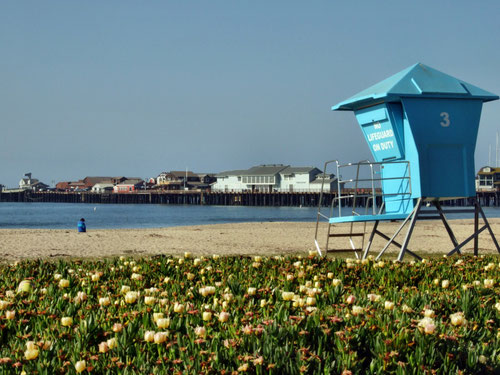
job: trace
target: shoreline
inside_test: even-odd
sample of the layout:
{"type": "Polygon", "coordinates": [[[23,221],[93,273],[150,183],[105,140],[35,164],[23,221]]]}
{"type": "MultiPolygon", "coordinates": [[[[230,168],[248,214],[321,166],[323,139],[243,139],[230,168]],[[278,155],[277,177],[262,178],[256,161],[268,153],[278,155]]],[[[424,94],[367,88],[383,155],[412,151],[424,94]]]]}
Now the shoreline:
{"type": "MultiPolygon", "coordinates": [[[[102,229],[90,230],[85,233],[79,233],[74,229],[0,229],[0,257],[5,261],[32,259],[76,258],[78,259],[122,256],[141,256],[164,255],[181,256],[186,252],[191,252],[193,256],[209,256],[213,254],[250,256],[255,255],[308,255],[309,251],[314,250],[315,222],[250,222],[248,223],[216,224],[140,229],[102,229]]],[[[451,241],[441,221],[420,221],[415,228],[409,246],[411,250],[422,256],[433,255],[444,255],[453,248],[451,241]]],[[[473,233],[473,220],[467,219],[449,220],[459,244],[473,233]]],[[[484,230],[479,237],[479,254],[498,254],[488,231],[484,230]]],[[[390,236],[400,224],[387,222],[379,224],[379,229],[390,236]]],[[[348,248],[348,238],[336,238],[330,240],[330,248],[348,248]]],[[[376,235],[370,254],[377,255],[386,242],[376,235]]],[[[489,219],[490,225],[497,238],[500,234],[500,218],[489,219]]],[[[323,248],[326,237],[327,224],[320,226],[319,244],[323,248]]],[[[333,227],[335,231],[344,232],[349,231],[349,223],[333,227]]],[[[464,247],[463,254],[472,254],[473,240],[464,247]]],[[[386,254],[393,257],[399,252],[395,246],[390,246],[386,254]]],[[[356,257],[352,252],[332,253],[339,257],[356,257]]],[[[396,238],[401,243],[406,231],[402,231],[396,238]]],[[[366,226],[365,245],[372,224],[366,226]]],[[[358,228],[362,229],[362,223],[358,228]]]]}

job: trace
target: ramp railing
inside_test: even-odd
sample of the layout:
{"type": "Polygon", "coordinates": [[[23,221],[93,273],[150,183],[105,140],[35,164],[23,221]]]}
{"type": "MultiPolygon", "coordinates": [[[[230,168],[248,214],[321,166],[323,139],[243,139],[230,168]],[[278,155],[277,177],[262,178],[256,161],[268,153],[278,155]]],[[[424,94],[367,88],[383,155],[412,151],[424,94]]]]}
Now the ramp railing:
{"type": "MultiPolygon", "coordinates": [[[[323,179],[318,207],[315,240],[317,249],[321,253],[317,240],[319,224],[322,219],[327,220],[329,224],[326,246],[328,250],[328,241],[330,236],[330,219],[337,217],[369,215],[374,217],[370,220],[376,220],[377,215],[383,215],[386,207],[386,201],[390,200],[392,207],[399,201],[402,205],[411,198],[411,178],[409,161],[395,161],[373,162],[366,160],[355,163],[342,164],[337,160],[326,161],[324,166],[323,179]],[[326,213],[323,204],[325,179],[329,176],[328,170],[333,164],[336,168],[337,186],[337,194],[332,200],[326,213]],[[394,176],[392,172],[384,178],[383,169],[397,164],[401,164],[403,174],[394,176]],[[349,215],[342,211],[342,207],[352,206],[349,215]],[[354,175],[350,178],[342,178],[342,173],[354,175]]],[[[361,234],[353,234],[354,221],[351,221],[348,236],[352,250],[357,251],[352,238],[361,234]]],[[[364,234],[362,238],[361,249],[364,245],[364,234]]],[[[367,219],[364,223],[363,233],[365,232],[367,219]]]]}

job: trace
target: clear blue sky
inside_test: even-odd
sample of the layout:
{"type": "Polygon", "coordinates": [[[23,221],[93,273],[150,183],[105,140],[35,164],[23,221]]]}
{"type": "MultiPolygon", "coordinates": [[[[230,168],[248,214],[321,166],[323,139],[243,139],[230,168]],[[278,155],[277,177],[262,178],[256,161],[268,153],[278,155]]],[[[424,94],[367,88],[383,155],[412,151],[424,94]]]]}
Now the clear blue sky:
{"type": "MultiPolygon", "coordinates": [[[[418,61],[494,93],[500,94],[500,1],[309,1],[34,1],[8,0],[0,2],[0,183],[13,188],[27,171],[44,182],[81,179],[86,176],[113,175],[152,177],[163,171],[189,169],[196,172],[218,172],[231,169],[242,169],[266,162],[321,167],[325,160],[336,159],[347,162],[371,158],[352,112],[330,112],[331,106],[418,61]]],[[[476,152],[476,169],[488,163],[488,146],[492,144],[492,160],[495,161],[495,135],[500,126],[500,101],[484,104],[476,152]]]]}

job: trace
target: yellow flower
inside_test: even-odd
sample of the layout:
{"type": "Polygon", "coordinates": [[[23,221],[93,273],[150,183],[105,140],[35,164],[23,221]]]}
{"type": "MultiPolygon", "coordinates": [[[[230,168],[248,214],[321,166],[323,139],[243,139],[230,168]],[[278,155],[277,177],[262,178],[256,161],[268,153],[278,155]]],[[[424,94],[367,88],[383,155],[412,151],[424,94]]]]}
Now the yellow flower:
{"type": "Polygon", "coordinates": [[[260,302],[260,307],[263,308],[267,305],[267,301],[265,299],[261,299],[260,302]]]}
{"type": "Polygon", "coordinates": [[[73,323],[73,318],[71,317],[65,317],[61,318],[61,325],[64,326],[71,326],[73,323]]]}
{"type": "Polygon", "coordinates": [[[18,293],[29,293],[31,290],[31,282],[28,280],[24,280],[20,282],[20,283],[17,290],[18,293]]]}
{"type": "Polygon", "coordinates": [[[434,332],[435,328],[435,324],[433,319],[429,317],[424,317],[424,318],[420,320],[417,326],[418,329],[422,332],[422,331],[428,334],[432,334],[434,332]]]}
{"type": "Polygon", "coordinates": [[[332,281],[332,285],[335,287],[339,286],[340,284],[341,286],[342,281],[339,279],[333,279],[332,281]]]}
{"type": "Polygon", "coordinates": [[[430,318],[434,318],[435,317],[435,313],[434,310],[428,309],[427,308],[424,312],[424,317],[430,318]]]}
{"type": "Polygon", "coordinates": [[[75,369],[77,373],[80,373],[86,370],[86,362],[87,361],[83,360],[75,363],[75,369]]]}
{"type": "Polygon", "coordinates": [[[99,305],[102,306],[106,306],[110,305],[110,298],[108,297],[101,297],[103,298],[99,298],[99,305]]]}
{"type": "Polygon", "coordinates": [[[238,372],[245,372],[247,371],[249,367],[248,363],[246,363],[238,367],[238,372]]]}
{"type": "Polygon", "coordinates": [[[493,287],[495,283],[494,279],[485,279],[484,282],[484,287],[487,288],[491,288],[493,287]]]}
{"type": "Polygon", "coordinates": [[[224,311],[219,314],[219,321],[223,323],[228,321],[228,320],[230,316],[230,314],[226,312],[225,313],[224,311]]]}
{"type": "Polygon", "coordinates": [[[149,296],[145,296],[144,301],[145,304],[148,305],[153,305],[155,303],[156,299],[155,297],[149,296]]]}
{"type": "Polygon", "coordinates": [[[14,311],[6,311],[5,318],[8,320],[13,320],[15,318],[16,312],[14,311]]]}
{"type": "Polygon", "coordinates": [[[158,319],[157,319],[156,323],[158,327],[159,328],[164,329],[169,327],[170,323],[170,318],[160,318],[158,319]]]}
{"type": "Polygon", "coordinates": [[[65,288],[69,287],[69,280],[65,279],[61,279],[59,282],[59,287],[61,288],[65,288]]]}
{"type": "Polygon", "coordinates": [[[352,308],[352,315],[355,316],[363,314],[364,311],[362,307],[354,305],[352,308]]]}
{"type": "Polygon", "coordinates": [[[26,360],[32,360],[37,358],[39,353],[39,351],[37,348],[33,348],[31,349],[27,349],[24,353],[26,360]]]}
{"type": "Polygon", "coordinates": [[[124,284],[121,288],[121,293],[124,294],[128,293],[131,289],[129,286],[125,285],[124,284]]]}
{"type": "Polygon", "coordinates": [[[186,276],[186,278],[190,281],[194,279],[195,277],[196,276],[192,273],[188,273],[186,276]]]}
{"type": "Polygon", "coordinates": [[[153,321],[156,322],[157,322],[157,320],[165,318],[164,317],[164,313],[160,312],[156,313],[153,313],[153,321]]]}
{"type": "Polygon", "coordinates": [[[498,312],[500,313],[500,302],[499,302],[494,305],[498,312]]]}
{"type": "Polygon", "coordinates": [[[455,326],[461,326],[465,325],[467,321],[466,320],[464,316],[463,312],[460,312],[450,315],[451,324],[455,326]]]}
{"type": "Polygon", "coordinates": [[[380,295],[374,294],[368,294],[367,297],[369,301],[374,302],[379,301],[381,297],[380,295]]]}
{"type": "Polygon", "coordinates": [[[184,258],[190,258],[192,254],[190,253],[192,252],[185,252],[184,254],[184,258]]]}
{"type": "Polygon", "coordinates": [[[411,313],[413,311],[412,308],[405,304],[403,304],[402,309],[403,312],[407,313],[411,313]]]}
{"type": "Polygon", "coordinates": [[[443,289],[447,289],[448,288],[450,283],[449,284],[449,280],[443,280],[442,279],[441,286],[443,289]]]}
{"type": "Polygon", "coordinates": [[[117,345],[117,339],[115,338],[110,338],[112,339],[108,339],[106,342],[109,348],[110,349],[114,349],[117,345]]]}
{"type": "Polygon", "coordinates": [[[4,310],[7,309],[10,304],[10,303],[6,301],[0,300],[0,310],[4,310]]]}
{"type": "Polygon", "coordinates": [[[316,298],[314,297],[307,297],[306,301],[306,305],[309,306],[314,306],[316,303],[316,298]]]}
{"type": "Polygon", "coordinates": [[[142,280],[143,278],[144,277],[140,274],[136,273],[132,273],[131,278],[133,280],[142,280]]]}
{"type": "Polygon", "coordinates": [[[195,328],[194,332],[196,336],[201,337],[205,337],[206,335],[206,328],[202,326],[199,326],[195,328]]]}
{"type": "Polygon", "coordinates": [[[201,263],[201,259],[197,258],[196,257],[193,261],[193,265],[196,266],[200,265],[201,263]]]}
{"type": "Polygon", "coordinates": [[[247,291],[248,295],[252,296],[256,294],[256,288],[254,287],[249,287],[247,291]]]}
{"type": "Polygon", "coordinates": [[[54,280],[57,281],[58,281],[62,279],[62,275],[57,273],[55,274],[54,275],[54,280]]]}
{"type": "Polygon", "coordinates": [[[387,310],[393,310],[394,308],[394,302],[390,301],[385,301],[384,308],[387,310]]]}
{"type": "Polygon", "coordinates": [[[285,301],[291,301],[293,299],[294,295],[294,293],[292,292],[282,292],[282,299],[285,301]]]}
{"type": "Polygon", "coordinates": [[[149,342],[154,342],[155,331],[146,331],[144,335],[144,341],[149,342]]]}
{"type": "Polygon", "coordinates": [[[91,279],[94,282],[96,282],[100,280],[100,274],[96,273],[97,274],[92,274],[91,279]]]}
{"type": "Polygon", "coordinates": [[[210,321],[212,318],[212,313],[208,311],[204,311],[206,312],[203,312],[202,317],[203,321],[210,321]]]}
{"type": "Polygon", "coordinates": [[[356,297],[353,295],[349,295],[346,300],[347,304],[352,304],[356,301],[356,297]]]}
{"type": "Polygon", "coordinates": [[[125,302],[131,304],[135,303],[137,300],[138,296],[138,292],[134,291],[130,291],[126,293],[125,298],[125,302]]]}
{"type": "Polygon", "coordinates": [[[104,341],[102,342],[98,345],[99,351],[101,353],[105,353],[109,351],[109,346],[108,348],[107,342],[104,341]]]}
{"type": "Polygon", "coordinates": [[[179,313],[183,313],[184,311],[184,305],[182,304],[180,304],[176,302],[174,306],[174,312],[179,313]]]}
{"type": "Polygon", "coordinates": [[[113,332],[117,333],[122,331],[123,329],[123,325],[120,323],[115,323],[112,328],[113,332]]]}

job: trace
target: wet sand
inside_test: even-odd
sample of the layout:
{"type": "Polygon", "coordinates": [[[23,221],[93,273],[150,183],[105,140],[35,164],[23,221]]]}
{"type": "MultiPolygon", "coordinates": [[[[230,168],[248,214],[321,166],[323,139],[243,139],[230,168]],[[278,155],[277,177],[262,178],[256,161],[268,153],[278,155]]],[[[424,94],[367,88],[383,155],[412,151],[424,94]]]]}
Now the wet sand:
{"type": "MultiPolygon", "coordinates": [[[[0,258],[5,261],[40,258],[93,258],[125,255],[140,256],[163,254],[178,256],[187,251],[195,256],[216,254],[225,255],[307,255],[309,251],[314,250],[315,223],[271,222],[243,223],[161,228],[155,229],[129,229],[91,230],[86,233],[78,233],[74,230],[14,229],[0,229],[0,258]]],[[[444,255],[453,248],[451,241],[441,222],[437,221],[418,222],[408,248],[423,256],[444,255]]],[[[471,235],[473,231],[473,220],[454,220],[450,222],[459,243],[471,235]]],[[[488,231],[484,230],[480,235],[479,246],[479,254],[498,254],[488,231]]],[[[344,249],[349,247],[348,238],[331,238],[329,249],[344,249]]],[[[400,223],[382,223],[378,229],[391,237],[400,223]]],[[[377,255],[386,242],[377,235],[370,254],[377,255]]],[[[495,234],[500,235],[500,219],[490,219],[489,221],[495,234]]],[[[326,236],[326,224],[322,225],[319,235],[320,246],[324,247],[326,236]]],[[[332,229],[337,233],[349,231],[349,225],[343,224],[332,229]]],[[[393,258],[400,249],[391,245],[386,254],[393,258]]],[[[472,254],[473,241],[464,246],[464,254],[472,254]]],[[[354,257],[354,253],[332,253],[336,256],[354,257]]],[[[396,238],[402,244],[405,231],[396,238]]],[[[363,224],[357,224],[355,231],[363,230],[363,224]]],[[[371,223],[366,226],[367,233],[371,228],[371,223]]],[[[360,238],[355,238],[358,247],[360,238]]]]}

